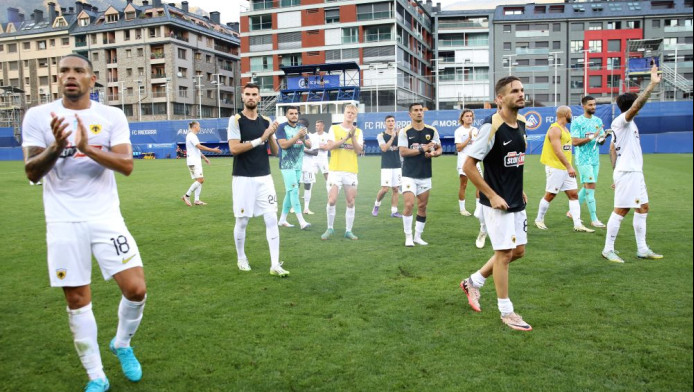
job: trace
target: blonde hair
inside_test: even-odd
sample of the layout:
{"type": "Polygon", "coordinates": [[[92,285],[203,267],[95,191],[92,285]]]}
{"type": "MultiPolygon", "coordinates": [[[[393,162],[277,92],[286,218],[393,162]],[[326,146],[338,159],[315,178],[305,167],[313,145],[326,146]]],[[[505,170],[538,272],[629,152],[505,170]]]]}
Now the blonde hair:
{"type": "Polygon", "coordinates": [[[349,108],[354,109],[358,114],[358,107],[355,105],[350,103],[346,105],[345,105],[344,109],[345,111],[349,108]]]}

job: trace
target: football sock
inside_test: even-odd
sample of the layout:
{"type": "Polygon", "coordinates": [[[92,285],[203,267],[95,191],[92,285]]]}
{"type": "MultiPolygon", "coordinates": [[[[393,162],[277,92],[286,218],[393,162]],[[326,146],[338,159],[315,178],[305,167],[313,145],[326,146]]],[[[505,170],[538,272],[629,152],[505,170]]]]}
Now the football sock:
{"type": "Polygon", "coordinates": [[[380,207],[381,203],[380,201],[376,200],[374,204],[374,206],[380,207]]]}
{"type": "Polygon", "coordinates": [[[287,221],[288,211],[286,213],[283,208],[283,210],[279,219],[279,222],[285,222],[287,221]]]}
{"type": "Polygon", "coordinates": [[[249,219],[248,217],[238,217],[235,219],[234,234],[234,239],[237,255],[238,260],[242,260],[247,259],[245,252],[245,247],[246,229],[249,219]]]}
{"type": "Polygon", "coordinates": [[[485,223],[481,220],[480,221],[480,232],[487,234],[487,231],[485,223]]]}
{"type": "Polygon", "coordinates": [[[638,251],[643,253],[647,251],[648,247],[646,243],[646,223],[647,213],[644,214],[635,212],[633,219],[633,225],[636,239],[637,247],[638,251]]]}
{"type": "Polygon", "coordinates": [[[475,211],[474,209],[473,215],[479,219],[483,219],[482,214],[481,204],[480,203],[479,198],[476,198],[475,207],[475,211]]]}
{"type": "Polygon", "coordinates": [[[498,298],[498,308],[503,317],[504,316],[514,312],[513,304],[512,303],[509,298],[498,298]]]}
{"type": "Polygon", "coordinates": [[[336,214],[336,206],[334,205],[332,206],[328,204],[326,208],[327,212],[327,223],[328,229],[333,229],[334,225],[334,222],[336,214]]]}
{"type": "Polygon", "coordinates": [[[354,206],[352,207],[347,207],[346,210],[345,215],[346,227],[346,231],[352,231],[354,221],[355,217],[355,208],[354,206]]]}
{"type": "Polygon", "coordinates": [[[398,211],[398,207],[396,206],[392,206],[391,209],[391,214],[393,214],[397,212],[398,211]]]}
{"type": "Polygon", "coordinates": [[[578,200],[569,200],[569,210],[572,216],[574,227],[578,227],[582,225],[581,221],[580,212],[580,205],[578,200]]]}
{"type": "Polygon", "coordinates": [[[198,182],[199,186],[195,189],[195,197],[194,199],[196,202],[199,201],[201,192],[203,186],[204,185],[198,182]]]}
{"type": "Polygon", "coordinates": [[[585,192],[585,198],[589,213],[590,213],[591,222],[597,221],[598,219],[596,213],[596,209],[595,190],[593,189],[586,189],[585,192]]]}
{"type": "Polygon", "coordinates": [[[146,299],[146,295],[143,300],[138,302],[131,301],[124,297],[122,297],[119,306],[118,314],[119,318],[115,341],[114,343],[115,347],[129,347],[132,336],[134,335],[138,328],[142,319],[146,299]]]}
{"type": "Polygon", "coordinates": [[[466,209],[465,200],[459,200],[459,207],[460,211],[462,211],[466,209]]]}
{"type": "Polygon", "coordinates": [[[201,184],[197,181],[194,181],[191,185],[186,193],[186,196],[188,196],[192,195],[199,186],[201,184]]]}
{"type": "Polygon", "coordinates": [[[267,212],[263,215],[266,227],[266,237],[268,242],[270,255],[271,259],[271,266],[275,267],[280,265],[279,260],[279,245],[280,243],[279,232],[277,224],[277,218],[274,212],[267,212]]]}
{"type": "Polygon", "coordinates": [[[311,189],[305,189],[304,192],[304,209],[307,210],[309,209],[309,205],[311,198],[311,189]]]}
{"type": "Polygon", "coordinates": [[[611,214],[607,224],[607,230],[603,252],[608,252],[614,250],[614,244],[620,228],[623,217],[613,211],[611,214]]]}
{"type": "Polygon", "coordinates": [[[580,205],[582,205],[586,199],[587,193],[589,190],[585,188],[581,188],[579,192],[578,193],[578,200],[580,205]]]}
{"type": "Polygon", "coordinates": [[[416,216],[415,229],[415,236],[414,234],[415,239],[421,239],[421,236],[424,230],[425,225],[426,221],[426,216],[422,216],[418,215],[416,216]]]}
{"type": "Polygon", "coordinates": [[[295,208],[297,218],[300,226],[301,227],[305,226],[307,223],[303,217],[303,215],[300,209],[296,210],[295,208]]]}
{"type": "Polygon", "coordinates": [[[485,283],[486,282],[486,278],[481,274],[479,270],[478,271],[474,273],[470,276],[473,286],[477,288],[481,288],[485,283]]]}
{"type": "Polygon", "coordinates": [[[91,380],[106,377],[104,373],[97,340],[97,324],[92,309],[92,303],[78,309],[67,309],[69,325],[72,333],[75,347],[81,362],[91,380]]]}
{"type": "Polygon", "coordinates": [[[550,205],[550,203],[544,199],[544,196],[540,201],[539,205],[538,214],[536,220],[537,221],[543,221],[546,213],[550,205]]]}
{"type": "Polygon", "coordinates": [[[409,216],[403,216],[402,221],[403,219],[403,225],[405,234],[407,235],[411,235],[412,233],[412,226],[413,216],[411,215],[409,216]]]}

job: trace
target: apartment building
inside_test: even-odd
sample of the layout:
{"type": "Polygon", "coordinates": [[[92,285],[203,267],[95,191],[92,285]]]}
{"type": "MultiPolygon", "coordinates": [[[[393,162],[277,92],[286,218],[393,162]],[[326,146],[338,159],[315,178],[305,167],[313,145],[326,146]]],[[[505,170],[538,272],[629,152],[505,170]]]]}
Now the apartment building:
{"type": "Polygon", "coordinates": [[[69,30],[76,20],[74,12],[70,13],[65,9],[57,10],[54,2],[49,2],[46,15],[42,10],[36,10],[27,18],[15,8],[7,8],[9,22],[0,26],[0,127],[15,127],[18,132],[20,119],[27,108],[58,98],[57,73],[58,75],[57,63],[61,56],[71,53],[73,48],[69,30]]]}
{"type": "Polygon", "coordinates": [[[188,1],[183,1],[180,8],[170,4],[163,4],[161,0],[143,1],[141,5],[134,4],[132,0],[128,0],[123,10],[111,6],[102,12],[86,3],[76,2],[76,22],[70,30],[70,35],[74,41],[74,51],[90,58],[99,81],[103,86],[104,101],[109,105],[121,107],[130,119],[136,121],[164,120],[190,118],[229,117],[237,108],[239,74],[238,63],[240,59],[238,34],[231,26],[220,24],[220,12],[211,12],[208,18],[189,12],[188,1]]]}
{"type": "Polygon", "coordinates": [[[250,0],[250,8],[241,14],[241,75],[243,83],[252,80],[261,85],[261,94],[270,102],[285,82],[280,66],[303,65],[343,62],[356,62],[360,67],[361,92],[360,101],[367,111],[383,111],[404,110],[411,102],[420,102],[433,109],[435,96],[432,59],[434,46],[432,14],[435,10],[430,1],[398,0],[250,0]]]}
{"type": "Polygon", "coordinates": [[[531,105],[551,106],[555,104],[579,104],[582,96],[589,94],[606,103],[621,92],[638,88],[639,78],[626,78],[629,57],[652,56],[662,57],[661,64],[666,76],[659,99],[691,98],[692,64],[692,0],[656,0],[651,2],[639,1],[609,1],[498,6],[495,10],[493,18],[494,56],[494,74],[501,75],[503,71],[521,77],[531,105]],[[629,52],[627,42],[641,39],[664,39],[659,51],[638,53],[629,52]]]}
{"type": "Polygon", "coordinates": [[[490,107],[493,95],[493,88],[495,81],[493,69],[494,59],[492,31],[490,27],[494,9],[487,10],[445,11],[435,13],[435,56],[432,60],[437,73],[435,86],[438,92],[436,100],[436,108],[442,110],[490,107]]]}

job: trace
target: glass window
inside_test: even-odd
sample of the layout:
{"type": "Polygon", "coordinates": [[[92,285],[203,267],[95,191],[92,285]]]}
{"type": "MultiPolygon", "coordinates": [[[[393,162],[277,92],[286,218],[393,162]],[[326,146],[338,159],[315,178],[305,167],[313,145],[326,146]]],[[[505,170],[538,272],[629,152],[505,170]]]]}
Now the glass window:
{"type": "Polygon", "coordinates": [[[592,88],[601,88],[602,86],[602,76],[600,75],[591,75],[593,76],[589,76],[589,87],[592,88]]]}
{"type": "Polygon", "coordinates": [[[339,23],[340,16],[339,13],[339,9],[335,8],[333,9],[326,9],[325,12],[325,24],[335,23],[339,23]]]}
{"type": "Polygon", "coordinates": [[[594,53],[598,53],[602,51],[602,41],[600,40],[593,40],[589,41],[589,51],[594,53]]]}
{"type": "Polygon", "coordinates": [[[608,52],[621,52],[621,40],[608,40],[608,52]]]}
{"type": "Polygon", "coordinates": [[[251,31],[261,30],[272,29],[272,17],[269,13],[265,15],[261,15],[251,16],[250,19],[251,31]]]}

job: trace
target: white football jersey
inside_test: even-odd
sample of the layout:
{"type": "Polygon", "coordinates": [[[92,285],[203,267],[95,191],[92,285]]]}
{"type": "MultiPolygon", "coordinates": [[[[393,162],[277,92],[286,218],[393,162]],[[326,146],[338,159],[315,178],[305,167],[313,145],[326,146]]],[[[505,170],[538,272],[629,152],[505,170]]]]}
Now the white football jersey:
{"type": "Polygon", "coordinates": [[[50,124],[52,111],[59,117],[64,117],[69,124],[64,131],[73,133],[68,137],[68,145],[63,151],[53,167],[44,177],[43,196],[46,222],[81,222],[102,219],[121,218],[117,189],[113,171],[108,169],[89,158],[74,147],[74,140],[77,129],[77,122],[75,114],[79,115],[87,130],[88,145],[110,151],[112,146],[123,144],[131,144],[129,125],[123,112],[119,109],[91,101],[91,108],[84,110],[71,110],[64,107],[61,99],[50,103],[31,108],[26,112],[22,126],[23,147],[38,147],[47,148],[55,141],[50,124]]]}
{"type": "Polygon", "coordinates": [[[200,144],[199,139],[196,134],[189,130],[186,136],[186,147],[187,165],[191,166],[192,165],[201,166],[201,151],[197,147],[198,144],[200,144]]]}
{"type": "MultiPolygon", "coordinates": [[[[303,158],[302,167],[302,171],[308,171],[312,170],[314,163],[315,157],[316,156],[304,153],[303,158]]],[[[317,134],[313,133],[309,133],[307,136],[311,144],[309,151],[319,151],[317,134]]]]}
{"type": "MultiPolygon", "coordinates": [[[[317,141],[317,147],[325,146],[326,145],[328,141],[335,141],[333,136],[327,132],[323,132],[321,135],[315,134],[317,141]]],[[[319,150],[317,157],[318,159],[323,161],[327,161],[328,155],[328,151],[326,150],[319,150]]]]}
{"type": "Polygon", "coordinates": [[[643,167],[643,159],[638,128],[634,121],[627,122],[625,118],[625,113],[623,113],[613,120],[611,127],[614,133],[614,142],[617,155],[617,159],[615,167],[615,171],[632,171],[641,172],[643,167]]]}
{"type": "Polygon", "coordinates": [[[470,142],[462,150],[458,152],[457,167],[462,167],[463,161],[468,154],[471,149],[473,143],[478,135],[479,131],[476,127],[466,128],[464,126],[460,126],[455,130],[454,135],[454,143],[464,143],[471,134],[472,136],[470,142]]]}

